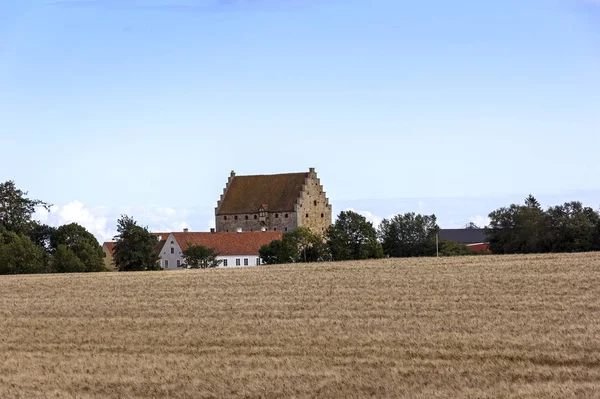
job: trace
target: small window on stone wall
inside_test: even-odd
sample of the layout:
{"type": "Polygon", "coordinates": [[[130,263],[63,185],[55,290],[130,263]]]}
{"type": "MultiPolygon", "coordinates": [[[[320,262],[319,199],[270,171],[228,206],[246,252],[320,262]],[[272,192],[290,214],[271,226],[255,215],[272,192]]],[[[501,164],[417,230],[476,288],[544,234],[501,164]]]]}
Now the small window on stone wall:
{"type": "Polygon", "coordinates": [[[314,202],[314,206],[317,206],[317,202],[316,199],[314,202]]]}
{"type": "Polygon", "coordinates": [[[227,220],[227,216],[225,216],[224,215],[223,220],[227,220]]]}
{"type": "Polygon", "coordinates": [[[275,218],[279,218],[279,214],[276,213],[275,216],[275,218]]]}
{"type": "Polygon", "coordinates": [[[238,215],[234,216],[234,220],[238,220],[238,216],[236,216],[238,215]]]}
{"type": "Polygon", "coordinates": [[[308,212],[306,215],[306,218],[310,217],[309,216],[308,212]]]}
{"type": "Polygon", "coordinates": [[[254,219],[256,220],[258,216],[256,215],[254,215],[254,219]]]}
{"type": "Polygon", "coordinates": [[[285,216],[283,217],[288,218],[288,214],[287,213],[283,215],[285,216]]]}
{"type": "Polygon", "coordinates": [[[324,218],[324,213],[321,213],[321,218],[324,218]]]}
{"type": "Polygon", "coordinates": [[[249,218],[249,217],[247,214],[245,217],[245,220],[248,220],[249,218]]]}

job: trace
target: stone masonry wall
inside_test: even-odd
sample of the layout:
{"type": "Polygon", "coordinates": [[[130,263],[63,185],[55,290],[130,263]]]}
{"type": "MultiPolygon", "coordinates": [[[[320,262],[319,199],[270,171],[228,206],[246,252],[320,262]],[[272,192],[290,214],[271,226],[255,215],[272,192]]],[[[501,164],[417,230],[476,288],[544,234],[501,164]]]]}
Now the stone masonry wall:
{"type": "Polygon", "coordinates": [[[318,177],[313,168],[311,167],[309,176],[296,206],[298,221],[298,226],[307,227],[316,233],[323,234],[328,227],[332,224],[332,208],[318,177]]]}
{"type": "Polygon", "coordinates": [[[234,232],[241,227],[243,232],[261,231],[262,227],[266,227],[268,231],[291,231],[297,227],[297,216],[295,212],[279,212],[275,213],[268,213],[264,225],[260,220],[258,213],[250,214],[224,215],[216,216],[216,232],[234,232]]]}

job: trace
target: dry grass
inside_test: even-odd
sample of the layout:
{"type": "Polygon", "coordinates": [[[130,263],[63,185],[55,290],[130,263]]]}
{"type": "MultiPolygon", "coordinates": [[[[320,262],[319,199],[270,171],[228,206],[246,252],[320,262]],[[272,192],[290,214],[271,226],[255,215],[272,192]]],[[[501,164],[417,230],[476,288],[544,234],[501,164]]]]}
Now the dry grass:
{"type": "Polygon", "coordinates": [[[404,260],[280,266],[214,271],[0,277],[0,398],[67,397],[92,398],[109,397],[131,398],[146,397],[197,398],[210,397],[413,397],[418,398],[453,397],[600,397],[600,254],[492,257],[404,260]]]}

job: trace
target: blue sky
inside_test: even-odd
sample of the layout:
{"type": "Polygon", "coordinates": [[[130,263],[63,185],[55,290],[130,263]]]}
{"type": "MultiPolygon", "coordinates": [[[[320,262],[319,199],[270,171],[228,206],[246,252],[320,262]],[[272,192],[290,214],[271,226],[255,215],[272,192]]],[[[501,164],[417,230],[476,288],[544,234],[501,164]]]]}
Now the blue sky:
{"type": "Polygon", "coordinates": [[[393,0],[85,0],[76,1],[8,0],[0,2],[0,181],[14,179],[19,187],[57,206],[52,214],[39,216],[53,224],[78,220],[102,239],[111,236],[118,215],[126,211],[152,229],[207,229],[229,172],[249,174],[303,171],[315,166],[337,213],[351,207],[374,220],[411,210],[437,214],[441,227],[461,226],[471,220],[483,221],[489,211],[533,193],[546,205],[574,199],[596,208],[600,205],[600,0],[409,1],[393,0]]]}

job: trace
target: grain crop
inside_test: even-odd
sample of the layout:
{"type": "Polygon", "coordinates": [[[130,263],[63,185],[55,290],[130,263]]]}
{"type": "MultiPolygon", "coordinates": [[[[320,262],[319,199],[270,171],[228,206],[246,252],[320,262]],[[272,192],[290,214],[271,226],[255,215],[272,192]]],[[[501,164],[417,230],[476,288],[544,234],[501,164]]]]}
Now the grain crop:
{"type": "Polygon", "coordinates": [[[600,254],[568,254],[564,255],[499,256],[405,259],[191,271],[18,276],[0,276],[0,398],[129,398],[306,397],[515,398],[563,398],[600,397],[600,254]]]}

